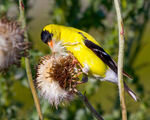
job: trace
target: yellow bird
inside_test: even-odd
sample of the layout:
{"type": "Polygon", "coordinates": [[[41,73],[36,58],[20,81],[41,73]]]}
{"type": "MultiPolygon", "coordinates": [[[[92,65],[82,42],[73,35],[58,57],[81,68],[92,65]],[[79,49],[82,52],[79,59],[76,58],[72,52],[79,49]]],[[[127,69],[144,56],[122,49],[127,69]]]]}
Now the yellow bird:
{"type": "MultiPolygon", "coordinates": [[[[117,71],[117,66],[116,64],[110,56],[111,55],[108,55],[100,45],[92,36],[85,32],[81,30],[75,28],[62,26],[60,25],[51,24],[44,27],[41,34],[41,38],[43,42],[49,45],[52,51],[53,52],[54,52],[65,55],[67,53],[64,51],[68,51],[71,52],[80,63],[81,64],[83,68],[82,70],[85,75],[83,78],[83,82],[86,82],[88,79],[87,75],[88,76],[93,76],[102,81],[106,81],[104,80],[118,84],[117,71]]],[[[137,101],[137,98],[135,94],[124,82],[124,85],[125,89],[134,100],[137,101]]],[[[124,75],[128,77],[129,77],[127,73],[123,72],[124,75]]]]}

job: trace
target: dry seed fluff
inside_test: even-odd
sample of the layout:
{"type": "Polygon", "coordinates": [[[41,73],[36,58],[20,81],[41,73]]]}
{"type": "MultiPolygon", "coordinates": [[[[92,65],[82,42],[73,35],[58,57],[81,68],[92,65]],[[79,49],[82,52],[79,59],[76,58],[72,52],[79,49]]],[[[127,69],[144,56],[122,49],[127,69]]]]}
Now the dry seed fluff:
{"type": "Polygon", "coordinates": [[[14,64],[19,66],[20,65],[20,61],[21,57],[25,57],[27,55],[27,51],[29,47],[29,45],[28,43],[24,41],[24,31],[23,31],[18,23],[14,21],[9,21],[5,18],[6,19],[0,19],[0,71],[2,71],[6,69],[11,65],[14,64]]]}
{"type": "Polygon", "coordinates": [[[35,85],[36,87],[40,92],[41,96],[42,96],[49,101],[50,104],[55,106],[56,107],[62,102],[69,101],[73,99],[74,93],[76,90],[76,81],[79,81],[79,73],[82,73],[78,62],[74,62],[75,60],[75,58],[70,54],[67,56],[60,56],[55,57],[55,55],[50,55],[42,57],[37,67],[37,76],[35,81],[35,85]]]}

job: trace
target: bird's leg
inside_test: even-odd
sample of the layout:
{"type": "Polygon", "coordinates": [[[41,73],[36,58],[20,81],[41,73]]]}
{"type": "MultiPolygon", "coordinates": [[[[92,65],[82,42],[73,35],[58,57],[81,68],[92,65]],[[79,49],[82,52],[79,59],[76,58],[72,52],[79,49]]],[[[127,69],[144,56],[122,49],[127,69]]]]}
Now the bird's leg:
{"type": "Polygon", "coordinates": [[[74,83],[79,84],[80,84],[88,82],[88,76],[89,68],[87,64],[84,64],[84,67],[80,67],[82,70],[82,72],[79,72],[78,76],[81,74],[83,74],[82,80],[81,81],[77,81],[74,83]]]}
{"type": "Polygon", "coordinates": [[[77,85],[78,84],[86,83],[88,81],[88,77],[89,67],[87,64],[84,64],[84,67],[80,66],[80,67],[82,70],[82,72],[79,72],[78,76],[81,74],[83,74],[82,80],[80,81],[76,81],[77,85]]]}

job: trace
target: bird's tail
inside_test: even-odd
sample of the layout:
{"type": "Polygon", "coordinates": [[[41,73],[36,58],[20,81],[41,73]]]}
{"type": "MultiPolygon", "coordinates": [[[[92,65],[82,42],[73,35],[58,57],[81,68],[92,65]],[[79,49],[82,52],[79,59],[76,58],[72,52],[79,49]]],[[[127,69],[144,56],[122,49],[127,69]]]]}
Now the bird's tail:
{"type": "MultiPolygon", "coordinates": [[[[113,70],[109,69],[108,71],[107,69],[106,76],[102,79],[101,77],[100,80],[105,81],[105,80],[113,83],[118,84],[118,79],[117,75],[113,70]]],[[[138,100],[138,98],[134,92],[129,88],[125,82],[124,83],[124,88],[127,93],[136,101],[138,100]]],[[[132,77],[125,72],[123,70],[123,75],[129,78],[130,79],[132,79],[132,77]]]]}
{"type": "Polygon", "coordinates": [[[129,74],[124,71],[123,70],[123,75],[132,80],[133,79],[129,74]]]}
{"type": "Polygon", "coordinates": [[[124,83],[124,88],[127,93],[136,101],[138,100],[138,98],[134,92],[129,88],[125,82],[124,83]]]}

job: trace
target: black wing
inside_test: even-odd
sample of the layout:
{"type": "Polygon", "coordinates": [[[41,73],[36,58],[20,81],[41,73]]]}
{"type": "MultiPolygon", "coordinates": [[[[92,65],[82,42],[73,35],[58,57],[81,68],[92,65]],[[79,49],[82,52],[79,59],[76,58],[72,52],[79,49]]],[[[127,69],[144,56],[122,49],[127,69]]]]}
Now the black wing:
{"type": "Polygon", "coordinates": [[[106,64],[117,74],[117,65],[116,64],[112,59],[104,50],[104,49],[94,43],[86,38],[83,34],[84,33],[79,32],[78,33],[82,35],[84,39],[84,43],[86,46],[87,47],[93,51],[102,61],[106,64]]]}
{"type": "Polygon", "coordinates": [[[106,64],[117,74],[117,66],[110,56],[104,51],[104,49],[94,43],[89,40],[85,39],[87,40],[84,40],[85,45],[95,53],[102,61],[106,64]]]}
{"type": "MultiPolygon", "coordinates": [[[[118,69],[117,64],[116,64],[110,56],[110,55],[105,52],[104,49],[94,43],[86,38],[83,34],[83,33],[80,32],[78,33],[82,35],[84,39],[84,43],[86,46],[87,47],[95,53],[102,61],[110,67],[110,69],[112,69],[117,75],[118,69]]],[[[129,78],[132,79],[127,73],[123,71],[123,75],[124,75],[129,78]]]]}

